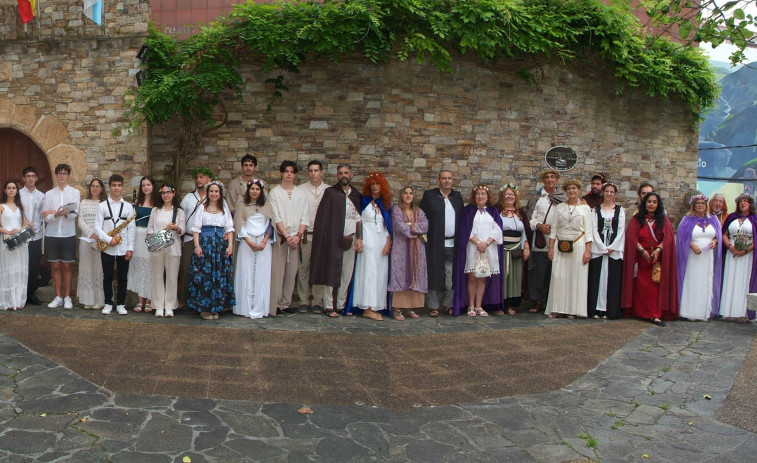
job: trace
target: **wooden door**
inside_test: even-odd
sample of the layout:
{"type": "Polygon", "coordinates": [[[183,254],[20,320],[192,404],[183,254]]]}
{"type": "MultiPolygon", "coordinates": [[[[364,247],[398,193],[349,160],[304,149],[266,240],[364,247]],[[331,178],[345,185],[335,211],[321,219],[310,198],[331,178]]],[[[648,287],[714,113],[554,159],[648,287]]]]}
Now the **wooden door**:
{"type": "Polygon", "coordinates": [[[8,179],[15,179],[23,186],[22,174],[24,167],[33,166],[38,170],[38,180],[36,185],[39,190],[45,192],[51,189],[53,185],[50,166],[45,154],[29,137],[14,129],[6,128],[0,128],[0,182],[4,183],[8,179]]]}

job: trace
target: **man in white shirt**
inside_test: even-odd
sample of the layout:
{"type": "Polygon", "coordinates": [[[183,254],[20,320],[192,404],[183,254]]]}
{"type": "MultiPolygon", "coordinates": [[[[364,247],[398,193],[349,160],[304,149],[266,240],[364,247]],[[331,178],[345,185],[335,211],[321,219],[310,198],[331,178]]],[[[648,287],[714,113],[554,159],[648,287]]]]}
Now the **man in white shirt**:
{"type": "Polygon", "coordinates": [[[281,163],[280,170],[282,183],[270,190],[269,197],[274,214],[274,224],[278,237],[278,243],[273,244],[270,303],[270,315],[277,315],[285,314],[292,315],[298,312],[290,307],[298,269],[300,264],[300,255],[299,251],[300,243],[309,225],[309,213],[307,197],[303,191],[296,187],[294,183],[298,169],[295,162],[287,160],[281,163]]]}
{"type": "Polygon", "coordinates": [[[75,260],[77,246],[76,231],[76,218],[80,202],[80,192],[68,184],[71,170],[70,166],[66,164],[58,164],[55,169],[57,186],[46,193],[43,203],[42,218],[46,222],[45,239],[48,262],[52,264],[52,277],[56,292],[56,296],[47,308],[56,308],[63,305],[64,309],[72,309],[73,305],[70,295],[72,280],[72,270],[71,265],[75,260]]]}
{"type": "Polygon", "coordinates": [[[39,281],[42,240],[42,213],[45,196],[41,191],[36,188],[36,183],[38,179],[38,172],[34,167],[30,166],[24,169],[22,173],[24,185],[20,192],[20,196],[26,220],[31,223],[34,231],[34,236],[28,244],[29,260],[29,271],[27,289],[27,302],[36,305],[42,304],[35,296],[35,292],[38,286],[39,281]]]}
{"type": "Polygon", "coordinates": [[[535,303],[528,311],[534,314],[545,309],[547,300],[551,276],[551,262],[547,257],[548,243],[551,230],[550,220],[555,211],[556,205],[568,199],[563,190],[557,187],[557,181],[561,175],[558,170],[549,168],[544,170],[539,174],[544,187],[538,190],[529,198],[526,209],[526,213],[529,218],[532,232],[531,252],[528,279],[529,299],[535,303]],[[543,236],[544,242],[540,239],[539,234],[543,236]]]}
{"type": "Polygon", "coordinates": [[[106,200],[99,204],[95,222],[95,233],[101,241],[108,243],[109,247],[100,253],[103,270],[103,283],[105,302],[102,314],[109,315],[113,307],[113,284],[114,264],[117,270],[118,287],[116,308],[118,315],[127,315],[125,305],[129,262],[132,258],[136,233],[136,226],[133,220],[134,212],[133,206],[122,199],[122,193],[124,180],[122,176],[115,174],[109,178],[109,196],[106,200]],[[122,227],[121,232],[111,236],[107,233],[118,227],[122,227]]]}
{"type": "Polygon", "coordinates": [[[322,285],[316,285],[311,288],[309,284],[310,268],[310,261],[312,249],[312,242],[313,226],[318,208],[324,192],[328,187],[322,180],[323,167],[321,161],[311,160],[308,164],[308,171],[309,181],[298,186],[304,193],[308,202],[309,225],[301,243],[301,261],[298,272],[297,283],[297,289],[301,304],[298,308],[299,312],[307,312],[312,294],[312,309],[314,313],[323,313],[323,289],[322,285]]]}
{"type": "MultiPolygon", "coordinates": [[[[195,180],[196,189],[185,196],[181,203],[181,207],[185,214],[185,224],[182,224],[182,229],[189,230],[189,225],[193,217],[198,213],[202,203],[206,197],[206,187],[208,183],[215,179],[213,172],[204,166],[193,169],[192,173],[195,180]]],[[[194,249],[192,233],[185,233],[183,240],[181,257],[178,278],[177,293],[178,307],[182,307],[186,305],[189,295],[190,265],[194,249]]]]}

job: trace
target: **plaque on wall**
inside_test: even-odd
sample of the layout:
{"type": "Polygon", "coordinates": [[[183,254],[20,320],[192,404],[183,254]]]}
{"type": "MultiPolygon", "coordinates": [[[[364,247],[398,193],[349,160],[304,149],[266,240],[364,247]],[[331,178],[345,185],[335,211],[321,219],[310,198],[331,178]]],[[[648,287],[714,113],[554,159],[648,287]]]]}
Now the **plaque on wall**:
{"type": "Polygon", "coordinates": [[[577,163],[577,154],[572,148],[564,146],[554,146],[545,153],[545,161],[548,166],[559,171],[567,171],[575,167],[577,163]]]}

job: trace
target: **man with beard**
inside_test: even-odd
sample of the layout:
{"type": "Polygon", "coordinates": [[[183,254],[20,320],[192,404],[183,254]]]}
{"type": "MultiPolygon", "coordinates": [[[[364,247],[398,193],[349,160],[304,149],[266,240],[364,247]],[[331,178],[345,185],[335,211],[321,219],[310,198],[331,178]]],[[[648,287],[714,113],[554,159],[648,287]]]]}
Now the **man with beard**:
{"type": "Polygon", "coordinates": [[[591,178],[591,191],[580,199],[592,209],[594,209],[603,202],[603,197],[601,189],[603,184],[607,182],[606,178],[603,174],[599,173],[595,173],[591,178]]]}
{"type": "MultiPolygon", "coordinates": [[[[186,195],[181,203],[181,207],[185,214],[185,223],[180,225],[183,230],[188,230],[187,224],[189,224],[192,218],[201,206],[206,197],[206,185],[211,181],[215,179],[213,172],[204,166],[193,169],[193,175],[195,179],[196,190],[186,195]]],[[[182,251],[178,279],[178,289],[177,294],[179,307],[183,307],[187,302],[189,295],[190,266],[192,255],[194,250],[193,237],[191,233],[186,233],[183,240],[182,251]]]]}
{"type": "Polygon", "coordinates": [[[348,164],[339,164],[337,168],[337,184],[325,190],[317,211],[313,228],[313,239],[309,285],[324,285],[323,294],[324,314],[331,317],[338,317],[337,310],[343,310],[347,297],[348,286],[352,277],[355,260],[355,252],[361,252],[363,247],[361,217],[359,212],[361,197],[360,192],[350,186],[353,176],[352,167],[348,164]],[[336,307],[333,300],[333,289],[339,287],[336,307]]]}
{"type": "Polygon", "coordinates": [[[531,229],[535,231],[532,236],[529,278],[529,298],[535,303],[528,312],[536,313],[544,309],[548,297],[551,274],[551,262],[547,257],[549,236],[551,232],[551,226],[549,222],[556,206],[568,199],[565,192],[557,187],[557,182],[560,176],[559,170],[549,168],[542,171],[539,175],[544,187],[539,189],[529,198],[526,209],[526,213],[530,220],[531,229]]]}

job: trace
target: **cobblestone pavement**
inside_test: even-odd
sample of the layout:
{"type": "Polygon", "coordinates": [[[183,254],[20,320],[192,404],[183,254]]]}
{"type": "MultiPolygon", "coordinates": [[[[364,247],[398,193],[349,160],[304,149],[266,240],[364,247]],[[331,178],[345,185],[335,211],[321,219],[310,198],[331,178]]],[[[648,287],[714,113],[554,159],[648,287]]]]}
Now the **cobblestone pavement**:
{"type": "MultiPolygon", "coordinates": [[[[116,462],[223,461],[321,462],[338,461],[427,461],[431,462],[508,461],[647,461],[651,462],[750,461],[757,452],[757,435],[715,419],[752,344],[757,324],[673,322],[664,328],[651,326],[594,369],[562,390],[464,404],[396,411],[372,407],[268,403],[116,394],[102,389],[8,337],[0,334],[0,461],[112,461],[116,462]],[[308,405],[313,414],[298,413],[299,408],[308,405]]],[[[441,318],[435,324],[491,329],[504,321],[472,322],[441,318]]],[[[514,324],[529,322],[536,330],[544,319],[523,317],[514,324]]],[[[412,334],[413,325],[407,323],[406,334],[412,334]]],[[[424,331],[425,322],[415,328],[424,331]]]]}

